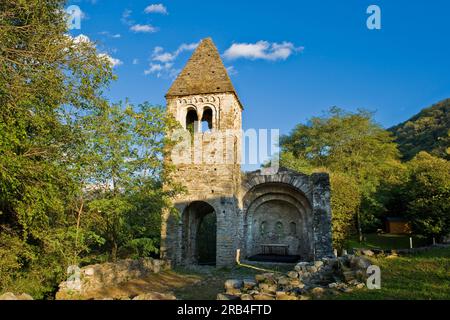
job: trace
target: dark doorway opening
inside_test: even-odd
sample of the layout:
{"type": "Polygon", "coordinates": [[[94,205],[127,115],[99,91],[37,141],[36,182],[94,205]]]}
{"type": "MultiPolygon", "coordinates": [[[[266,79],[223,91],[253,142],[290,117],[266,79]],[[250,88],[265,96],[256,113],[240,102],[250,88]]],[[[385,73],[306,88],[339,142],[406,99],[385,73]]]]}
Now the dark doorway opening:
{"type": "Polygon", "coordinates": [[[216,213],[212,212],[203,217],[200,223],[198,230],[197,238],[198,254],[198,264],[203,265],[216,265],[216,236],[217,232],[216,217],[216,213]]]}
{"type": "Polygon", "coordinates": [[[216,244],[217,230],[216,223],[216,214],[214,208],[206,202],[200,201],[194,201],[186,207],[183,213],[182,244],[182,256],[185,264],[193,264],[216,265],[216,244]]]}

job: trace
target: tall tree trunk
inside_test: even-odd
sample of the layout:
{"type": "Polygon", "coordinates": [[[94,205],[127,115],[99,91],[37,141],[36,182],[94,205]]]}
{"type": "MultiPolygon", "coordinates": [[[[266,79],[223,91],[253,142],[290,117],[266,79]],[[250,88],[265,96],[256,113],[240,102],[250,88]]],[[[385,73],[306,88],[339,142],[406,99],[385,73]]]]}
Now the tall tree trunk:
{"type": "Polygon", "coordinates": [[[116,241],[114,239],[112,243],[111,256],[113,257],[111,257],[113,262],[116,262],[117,260],[117,256],[118,246],[116,241]]]}
{"type": "Polygon", "coordinates": [[[363,235],[361,225],[361,218],[359,210],[357,212],[357,225],[358,233],[358,237],[360,244],[363,240],[363,235]]]}
{"type": "Polygon", "coordinates": [[[80,201],[80,206],[77,213],[76,231],[75,242],[74,263],[75,264],[76,264],[78,255],[78,244],[79,230],[82,212],[83,212],[84,201],[82,197],[80,201]]]}

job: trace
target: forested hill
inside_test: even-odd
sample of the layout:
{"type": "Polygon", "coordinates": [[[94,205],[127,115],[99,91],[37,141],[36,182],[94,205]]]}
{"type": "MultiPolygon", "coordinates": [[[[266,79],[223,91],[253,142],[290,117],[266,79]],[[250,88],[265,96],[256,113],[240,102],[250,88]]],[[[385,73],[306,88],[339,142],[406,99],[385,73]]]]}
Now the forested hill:
{"type": "Polygon", "coordinates": [[[414,157],[419,151],[426,151],[434,155],[450,160],[450,99],[446,99],[423,110],[408,120],[400,124],[389,129],[388,130],[394,133],[400,150],[403,156],[404,160],[408,160],[414,157]]]}

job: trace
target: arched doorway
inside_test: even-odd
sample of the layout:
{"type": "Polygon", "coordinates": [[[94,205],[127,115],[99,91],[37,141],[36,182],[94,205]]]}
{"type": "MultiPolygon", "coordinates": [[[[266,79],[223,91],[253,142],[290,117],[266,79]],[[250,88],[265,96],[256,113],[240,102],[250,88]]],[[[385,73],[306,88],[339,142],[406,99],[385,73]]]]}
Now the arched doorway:
{"type": "Polygon", "coordinates": [[[183,213],[182,224],[182,256],[184,264],[202,264],[215,265],[216,261],[216,222],[217,220],[215,211],[213,207],[204,201],[194,201],[187,206],[183,213]]]}
{"type": "Polygon", "coordinates": [[[282,183],[264,183],[256,186],[249,191],[244,198],[245,222],[244,235],[246,243],[245,250],[245,254],[247,258],[263,255],[269,251],[269,255],[272,253],[287,256],[286,261],[291,258],[296,259],[309,260],[313,258],[313,239],[312,212],[310,204],[308,200],[302,192],[290,185],[282,183]]]}

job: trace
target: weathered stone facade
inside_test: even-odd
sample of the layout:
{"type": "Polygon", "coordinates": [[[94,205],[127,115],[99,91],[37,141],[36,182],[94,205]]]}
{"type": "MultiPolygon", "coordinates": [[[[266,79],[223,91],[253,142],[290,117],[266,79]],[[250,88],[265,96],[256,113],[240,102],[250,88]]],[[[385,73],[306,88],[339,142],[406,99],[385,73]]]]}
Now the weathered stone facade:
{"type": "Polygon", "coordinates": [[[240,249],[243,258],[260,253],[261,245],[269,243],[287,246],[289,255],[298,255],[305,261],[332,255],[331,230],[330,189],[328,175],[322,174],[305,175],[283,168],[269,175],[258,171],[246,174],[241,172],[242,106],[220,58],[219,53],[210,39],[205,39],[201,43],[166,95],[168,111],[180,122],[182,129],[177,136],[185,143],[179,143],[166,160],[177,166],[172,178],[185,186],[188,192],[172,200],[180,215],[163,212],[161,255],[178,265],[199,263],[199,250],[198,235],[204,216],[211,214],[216,215],[216,257],[215,262],[217,266],[228,266],[235,263],[236,250],[240,249]]]}

